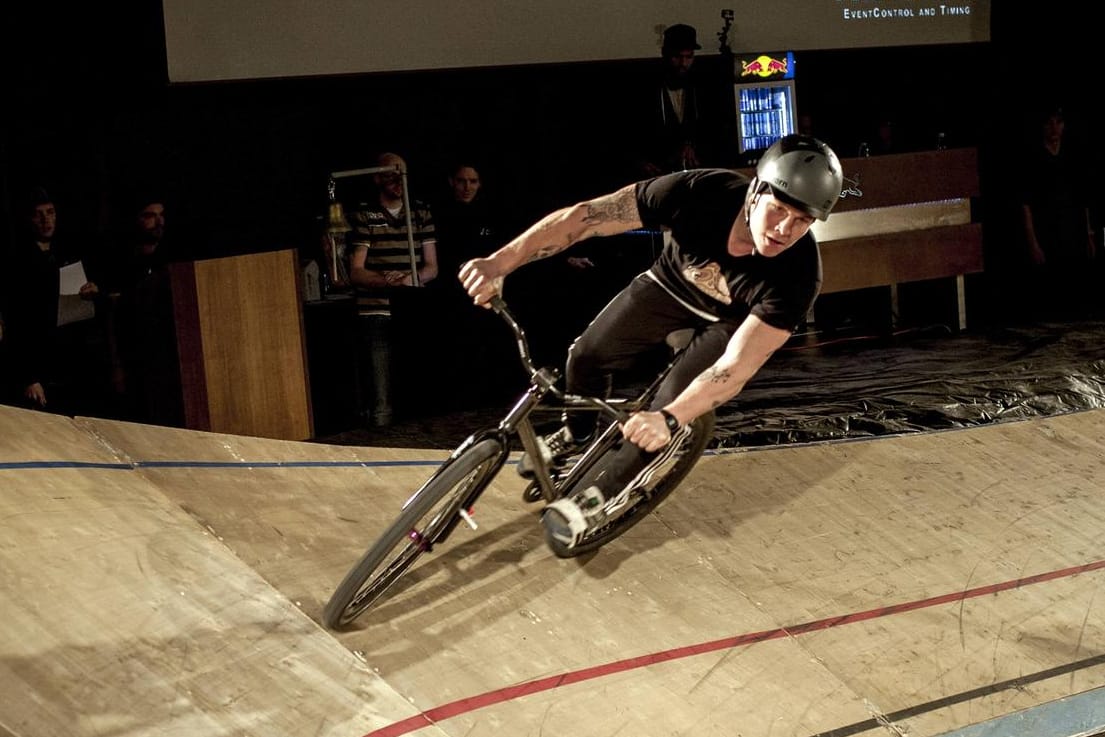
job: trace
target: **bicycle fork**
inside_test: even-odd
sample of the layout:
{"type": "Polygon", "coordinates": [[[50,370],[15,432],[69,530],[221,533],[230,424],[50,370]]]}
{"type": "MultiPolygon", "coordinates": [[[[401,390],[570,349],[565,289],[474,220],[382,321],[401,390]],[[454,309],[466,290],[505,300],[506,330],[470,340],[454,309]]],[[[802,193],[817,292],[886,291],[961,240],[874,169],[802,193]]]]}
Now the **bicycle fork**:
{"type": "Polygon", "coordinates": [[[532,411],[539,405],[546,394],[553,389],[559,376],[555,370],[546,368],[533,373],[531,377],[531,386],[510,410],[499,424],[499,430],[506,438],[516,433],[524,449],[534,464],[534,476],[545,500],[550,501],[556,498],[556,490],[551,477],[550,459],[529,418],[532,411]]]}

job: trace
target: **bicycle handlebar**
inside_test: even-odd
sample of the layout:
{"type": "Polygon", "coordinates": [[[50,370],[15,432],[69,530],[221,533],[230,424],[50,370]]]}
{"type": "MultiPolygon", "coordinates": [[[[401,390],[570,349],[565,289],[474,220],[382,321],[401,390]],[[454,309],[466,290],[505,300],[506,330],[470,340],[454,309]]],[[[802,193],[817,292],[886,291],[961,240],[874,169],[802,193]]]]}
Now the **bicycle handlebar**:
{"type": "Polygon", "coordinates": [[[523,330],[500,295],[495,295],[490,299],[489,304],[492,310],[502,318],[507,323],[514,335],[523,365],[532,378],[538,371],[532,361],[527,339],[523,330]]]}
{"type": "MultiPolygon", "coordinates": [[[[538,381],[543,374],[533,364],[525,332],[507,306],[501,295],[494,295],[489,302],[490,308],[505,321],[511,329],[514,335],[522,363],[533,381],[538,381]]],[[[549,391],[562,400],[574,401],[591,405],[608,414],[620,423],[628,419],[629,413],[614,406],[601,398],[576,395],[567,395],[551,384],[542,381],[549,391]]]]}

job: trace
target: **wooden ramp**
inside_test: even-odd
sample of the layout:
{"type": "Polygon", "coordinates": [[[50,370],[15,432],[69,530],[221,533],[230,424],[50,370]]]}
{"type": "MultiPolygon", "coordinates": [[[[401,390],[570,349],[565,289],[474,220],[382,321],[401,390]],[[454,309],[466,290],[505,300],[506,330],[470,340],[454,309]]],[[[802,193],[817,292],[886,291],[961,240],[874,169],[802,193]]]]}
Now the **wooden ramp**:
{"type": "Polygon", "coordinates": [[[414,573],[418,583],[362,617],[355,630],[332,634],[316,624],[322,606],[351,563],[446,453],[440,451],[351,448],[203,433],[86,419],[72,420],[0,407],[0,571],[3,623],[0,640],[0,734],[15,736],[320,735],[337,737],[574,735],[580,737],[700,735],[789,736],[1085,735],[1105,726],[1098,689],[1105,681],[1105,410],[964,430],[853,442],[739,451],[705,457],[683,488],[657,512],[595,556],[558,560],[542,546],[536,508],[520,501],[522,483],[508,467],[476,511],[479,530],[462,530],[414,573]]]}

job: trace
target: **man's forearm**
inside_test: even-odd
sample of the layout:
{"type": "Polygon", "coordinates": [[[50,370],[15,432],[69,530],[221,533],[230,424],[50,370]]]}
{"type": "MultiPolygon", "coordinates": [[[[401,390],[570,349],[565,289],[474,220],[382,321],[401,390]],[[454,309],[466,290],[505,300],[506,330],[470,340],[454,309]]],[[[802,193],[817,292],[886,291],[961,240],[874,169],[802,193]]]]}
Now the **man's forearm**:
{"type": "Polygon", "coordinates": [[[730,340],[723,354],[709,367],[695,378],[666,408],[683,424],[724,404],[740,394],[747,382],[755,376],[775,351],[785,344],[790,335],[789,331],[770,326],[754,316],[749,316],[730,340]]]}
{"type": "Polygon", "coordinates": [[[691,422],[696,418],[713,410],[737,396],[751,377],[740,374],[735,368],[716,363],[694,379],[666,408],[683,424],[691,422]]]}
{"type": "Polygon", "coordinates": [[[640,226],[633,185],[629,185],[615,192],[561,209],[547,215],[492,256],[510,272],[525,264],[557,254],[579,242],[593,237],[617,234],[640,226]]]}
{"type": "Polygon", "coordinates": [[[573,225],[573,211],[579,206],[572,206],[548,214],[517,237],[497,251],[492,257],[511,272],[523,265],[552,256],[568,248],[580,239],[582,228],[577,224],[573,225]]]}

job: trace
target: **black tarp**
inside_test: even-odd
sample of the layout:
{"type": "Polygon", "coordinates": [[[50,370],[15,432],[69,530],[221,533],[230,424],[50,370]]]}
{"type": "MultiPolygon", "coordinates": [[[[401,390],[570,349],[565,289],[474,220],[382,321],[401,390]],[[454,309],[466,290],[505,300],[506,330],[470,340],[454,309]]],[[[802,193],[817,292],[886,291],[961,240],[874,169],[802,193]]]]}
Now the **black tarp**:
{"type": "Polygon", "coordinates": [[[830,340],[808,346],[789,346],[776,354],[736,399],[719,409],[715,446],[719,447],[759,446],[959,428],[1105,407],[1105,321],[1046,323],[989,329],[983,333],[952,333],[942,328],[877,337],[830,340]]]}
{"type": "MultiPolygon", "coordinates": [[[[1069,322],[1037,323],[960,332],[938,327],[865,336],[821,334],[804,340],[797,338],[773,357],[738,397],[720,408],[713,448],[751,447],[863,438],[976,426],[1105,407],[1105,319],[1069,322]]],[[[470,432],[497,425],[514,395],[500,401],[461,411],[435,412],[433,406],[390,427],[356,429],[318,440],[331,443],[391,447],[453,448],[470,432]]],[[[518,385],[525,383],[519,368],[518,385]]]]}

